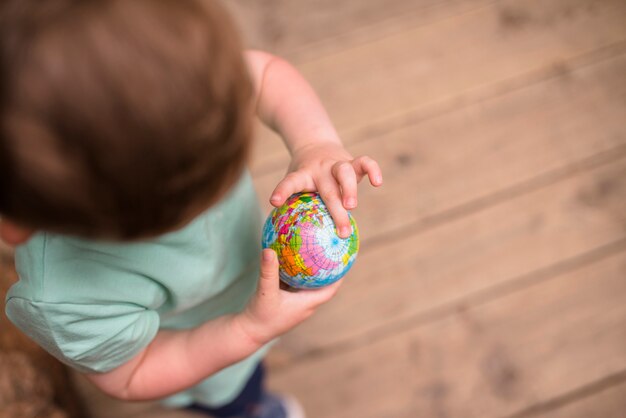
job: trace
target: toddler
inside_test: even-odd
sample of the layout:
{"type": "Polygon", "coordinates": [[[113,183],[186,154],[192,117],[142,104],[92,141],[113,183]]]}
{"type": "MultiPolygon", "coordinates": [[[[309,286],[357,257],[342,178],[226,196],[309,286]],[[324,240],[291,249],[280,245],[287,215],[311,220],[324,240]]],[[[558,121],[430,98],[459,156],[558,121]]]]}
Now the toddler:
{"type": "Polygon", "coordinates": [[[261,214],[246,165],[255,114],[283,138],[292,158],[286,177],[277,185],[269,201],[280,206],[293,192],[318,191],[327,205],[342,238],[351,234],[347,210],[357,206],[357,183],[366,175],[375,187],[383,183],[378,163],[367,157],[353,158],[343,147],[315,93],[291,65],[278,58],[259,51],[243,51],[231,20],[213,0],[10,0],[2,2],[0,21],[0,238],[14,246],[19,279],[6,296],[6,313],[14,324],[59,360],[80,371],[102,391],[124,400],[162,399],[170,406],[185,407],[219,417],[303,417],[295,400],[264,392],[262,359],[271,341],[296,326],[336,293],[339,284],[315,291],[287,292],[279,288],[277,256],[270,250],[260,251],[261,214]]]}

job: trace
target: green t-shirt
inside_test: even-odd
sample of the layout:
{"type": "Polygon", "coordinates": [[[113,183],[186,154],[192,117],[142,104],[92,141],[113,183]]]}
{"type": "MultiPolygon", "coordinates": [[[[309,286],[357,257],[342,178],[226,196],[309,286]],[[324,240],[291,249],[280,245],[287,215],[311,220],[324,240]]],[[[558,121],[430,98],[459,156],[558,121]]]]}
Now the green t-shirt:
{"type": "MultiPolygon", "coordinates": [[[[241,311],[255,290],[259,273],[261,213],[250,177],[247,172],[226,197],[181,229],[149,240],[129,243],[100,242],[49,233],[39,233],[16,250],[16,264],[19,280],[9,291],[6,302],[6,312],[11,321],[46,350],[63,362],[83,372],[107,372],[129,361],[152,341],[159,329],[182,329],[194,327],[221,315],[241,311]]],[[[179,395],[173,403],[184,404],[194,400],[213,405],[226,404],[238,394],[266,350],[261,350],[249,358],[210,377],[199,385],[179,395]]]]}

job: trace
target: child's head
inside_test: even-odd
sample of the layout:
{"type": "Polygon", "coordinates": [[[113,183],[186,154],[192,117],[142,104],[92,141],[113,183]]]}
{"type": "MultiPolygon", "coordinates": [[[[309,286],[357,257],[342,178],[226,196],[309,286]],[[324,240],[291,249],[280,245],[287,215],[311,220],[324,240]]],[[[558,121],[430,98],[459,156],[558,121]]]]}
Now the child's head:
{"type": "Polygon", "coordinates": [[[0,214],[13,221],[32,228],[103,238],[130,239],[161,233],[180,225],[213,203],[236,181],[243,167],[251,134],[251,104],[252,90],[245,67],[237,34],[225,13],[213,1],[177,0],[7,0],[0,21],[0,214]]]}

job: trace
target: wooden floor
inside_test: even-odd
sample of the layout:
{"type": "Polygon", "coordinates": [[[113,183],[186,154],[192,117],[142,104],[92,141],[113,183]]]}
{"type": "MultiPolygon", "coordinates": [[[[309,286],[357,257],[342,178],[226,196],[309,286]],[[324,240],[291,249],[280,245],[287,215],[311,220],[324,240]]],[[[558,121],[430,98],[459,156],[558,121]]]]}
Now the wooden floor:
{"type": "MultiPolygon", "coordinates": [[[[345,0],[230,2],[252,45],[289,58],[317,88],[351,153],[374,156],[384,168],[385,186],[378,190],[362,186],[355,215],[362,233],[362,250],[339,295],[314,317],[285,337],[269,358],[272,389],[296,395],[306,407],[309,418],[431,418],[549,417],[554,418],[626,418],[626,0],[345,0]]],[[[253,163],[254,178],[264,203],[289,162],[279,138],[260,130],[253,163]]],[[[121,405],[89,391],[95,417],[184,417],[193,415],[161,410],[154,404],[121,405]]]]}

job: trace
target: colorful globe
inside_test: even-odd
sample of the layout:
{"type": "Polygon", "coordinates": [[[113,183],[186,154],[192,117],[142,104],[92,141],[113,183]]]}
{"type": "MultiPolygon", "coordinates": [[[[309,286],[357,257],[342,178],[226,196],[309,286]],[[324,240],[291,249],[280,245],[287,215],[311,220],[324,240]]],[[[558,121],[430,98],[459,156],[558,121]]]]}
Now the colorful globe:
{"type": "Polygon", "coordinates": [[[295,288],[317,288],[329,285],[341,279],[351,267],[356,257],[359,246],[358,230],[353,217],[349,215],[353,232],[347,239],[338,237],[334,223],[326,206],[317,193],[301,193],[293,195],[280,207],[273,210],[264,225],[262,247],[272,249],[277,253],[280,266],[279,274],[282,281],[295,288]]]}

